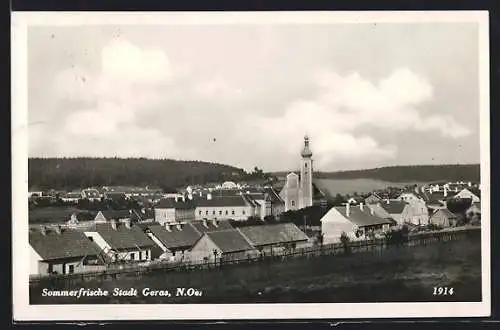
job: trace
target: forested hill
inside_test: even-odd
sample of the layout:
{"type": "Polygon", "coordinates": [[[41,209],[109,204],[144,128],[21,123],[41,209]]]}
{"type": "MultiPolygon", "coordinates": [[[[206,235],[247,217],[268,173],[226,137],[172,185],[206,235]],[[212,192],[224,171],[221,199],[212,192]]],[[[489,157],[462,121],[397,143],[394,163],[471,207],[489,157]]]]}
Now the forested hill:
{"type": "Polygon", "coordinates": [[[466,165],[425,165],[403,166],[397,166],[385,167],[363,170],[344,171],[334,172],[319,172],[315,173],[315,178],[348,179],[357,179],[361,178],[372,179],[395,182],[409,182],[414,181],[423,182],[442,181],[440,180],[453,181],[474,181],[478,182],[480,179],[480,168],[479,164],[468,164],[466,165]]]}
{"type": "Polygon", "coordinates": [[[191,184],[229,180],[235,180],[245,175],[245,171],[231,166],[198,161],[181,161],[168,159],[122,158],[29,158],[29,188],[52,189],[68,189],[97,186],[112,185],[154,186],[166,189],[191,184]]]}

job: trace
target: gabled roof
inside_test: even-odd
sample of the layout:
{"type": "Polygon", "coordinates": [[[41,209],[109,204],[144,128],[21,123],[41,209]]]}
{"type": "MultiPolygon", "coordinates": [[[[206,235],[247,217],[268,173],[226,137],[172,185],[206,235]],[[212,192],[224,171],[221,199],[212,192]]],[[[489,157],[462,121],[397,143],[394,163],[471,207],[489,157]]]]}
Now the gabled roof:
{"type": "Polygon", "coordinates": [[[271,202],[271,203],[276,204],[284,204],[284,203],[283,199],[279,196],[279,194],[275,189],[271,188],[265,188],[264,190],[271,202]]]}
{"type": "Polygon", "coordinates": [[[406,206],[408,205],[406,202],[397,200],[389,200],[389,202],[384,201],[380,202],[380,206],[386,211],[390,214],[401,214],[406,206]]]}
{"type": "Polygon", "coordinates": [[[229,197],[216,197],[214,196],[211,200],[205,199],[200,199],[196,201],[196,205],[202,207],[239,207],[248,206],[252,205],[241,196],[229,197]]]}
{"type": "Polygon", "coordinates": [[[435,212],[432,216],[432,217],[438,214],[438,213],[441,214],[450,219],[455,218],[457,218],[457,215],[453,213],[449,210],[445,208],[444,209],[440,209],[435,212]]]}
{"type": "Polygon", "coordinates": [[[337,211],[349,221],[358,226],[367,226],[385,224],[391,224],[394,222],[389,219],[385,219],[371,213],[370,209],[368,207],[364,207],[363,211],[361,211],[360,207],[350,206],[350,213],[347,217],[346,210],[346,206],[340,207],[334,207],[337,211]]]}
{"type": "Polygon", "coordinates": [[[228,220],[218,220],[216,221],[216,225],[214,225],[214,221],[208,220],[205,221],[201,220],[194,220],[196,221],[191,221],[187,223],[194,228],[197,232],[202,233],[210,232],[227,230],[230,229],[234,229],[228,220]]]}
{"type": "Polygon", "coordinates": [[[261,246],[275,244],[294,242],[306,241],[310,238],[293,223],[284,223],[282,224],[265,225],[242,227],[238,229],[247,239],[253,246],[261,246]]]}
{"type": "Polygon", "coordinates": [[[114,219],[116,220],[123,219],[127,219],[131,217],[131,212],[128,210],[104,210],[100,211],[107,221],[114,219]]]}
{"type": "Polygon", "coordinates": [[[244,251],[255,250],[238,230],[234,229],[230,229],[228,230],[205,233],[212,242],[224,253],[239,252],[244,251]]]}
{"type": "Polygon", "coordinates": [[[177,226],[171,226],[169,231],[164,227],[159,224],[154,224],[147,227],[147,228],[165,247],[169,249],[174,250],[181,248],[191,248],[202,235],[191,226],[187,224],[181,225],[181,230],[177,229],[177,226]]]}
{"type": "Polygon", "coordinates": [[[141,228],[133,224],[130,229],[126,227],[126,225],[122,223],[117,223],[117,230],[113,229],[111,223],[103,223],[101,224],[95,224],[95,227],[88,231],[96,231],[112,248],[117,250],[126,249],[149,247],[155,246],[148,236],[143,232],[141,228]]]}
{"type": "Polygon", "coordinates": [[[168,198],[160,200],[158,204],[156,204],[154,208],[158,208],[159,209],[164,208],[168,209],[172,208],[179,209],[194,209],[195,207],[195,203],[186,198],[184,202],[182,200],[174,201],[176,200],[171,198],[168,198]]]}
{"type": "Polygon", "coordinates": [[[40,230],[33,230],[29,232],[29,243],[38,254],[45,260],[49,260],[81,257],[82,258],[86,256],[95,256],[100,254],[100,250],[98,246],[87,238],[83,233],[83,232],[71,229],[61,228],[61,234],[59,234],[52,229],[47,229],[44,236],[40,230]]]}
{"type": "Polygon", "coordinates": [[[435,191],[431,192],[425,192],[423,195],[425,201],[429,204],[429,203],[438,202],[446,200],[447,197],[444,196],[444,192],[440,191],[437,192],[435,191]]]}
{"type": "Polygon", "coordinates": [[[465,191],[466,192],[468,192],[474,195],[479,198],[480,198],[480,190],[476,188],[472,187],[467,187],[462,189],[457,193],[454,194],[457,195],[465,191]]]}

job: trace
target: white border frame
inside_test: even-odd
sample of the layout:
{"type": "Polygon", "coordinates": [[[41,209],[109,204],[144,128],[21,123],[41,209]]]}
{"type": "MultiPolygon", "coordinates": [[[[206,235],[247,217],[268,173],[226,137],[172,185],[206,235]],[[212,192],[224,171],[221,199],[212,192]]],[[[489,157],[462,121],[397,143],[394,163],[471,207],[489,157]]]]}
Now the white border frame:
{"type": "Polygon", "coordinates": [[[12,140],[13,252],[13,317],[15,321],[131,320],[139,319],[162,320],[289,319],[413,318],[430,317],[474,317],[489,316],[491,311],[490,246],[490,221],[482,221],[482,283],[483,301],[470,303],[441,302],[411,303],[324,303],[302,304],[229,304],[99,305],[49,305],[29,305],[29,273],[27,260],[29,256],[27,195],[28,187],[27,63],[27,25],[126,25],[139,24],[156,25],[179,24],[298,24],[302,23],[313,24],[357,23],[474,22],[479,24],[480,141],[482,204],[483,219],[490,219],[490,200],[489,65],[489,28],[487,11],[373,12],[218,12],[203,13],[185,12],[156,13],[138,12],[133,13],[103,12],[12,12],[12,140]]]}

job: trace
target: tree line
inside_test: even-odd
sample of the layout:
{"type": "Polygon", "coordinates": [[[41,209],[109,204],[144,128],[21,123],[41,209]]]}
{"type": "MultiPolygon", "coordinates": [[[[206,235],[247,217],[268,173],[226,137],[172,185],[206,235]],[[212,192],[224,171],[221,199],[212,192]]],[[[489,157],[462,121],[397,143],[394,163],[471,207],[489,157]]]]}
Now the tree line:
{"type": "Polygon", "coordinates": [[[230,180],[244,179],[248,177],[255,177],[258,173],[247,173],[242,169],[227,165],[198,161],[182,161],[170,159],[122,158],[29,158],[28,163],[29,187],[37,189],[74,189],[86,187],[114,185],[135,186],[152,186],[169,190],[175,187],[200,184],[230,180]]]}
{"type": "MultiPolygon", "coordinates": [[[[384,167],[371,169],[333,172],[315,172],[314,175],[316,179],[374,179],[393,182],[413,182],[456,181],[471,181],[478,182],[480,178],[480,164],[458,164],[456,165],[420,165],[384,167]]],[[[284,176],[289,172],[274,172],[273,175],[284,176]]]]}

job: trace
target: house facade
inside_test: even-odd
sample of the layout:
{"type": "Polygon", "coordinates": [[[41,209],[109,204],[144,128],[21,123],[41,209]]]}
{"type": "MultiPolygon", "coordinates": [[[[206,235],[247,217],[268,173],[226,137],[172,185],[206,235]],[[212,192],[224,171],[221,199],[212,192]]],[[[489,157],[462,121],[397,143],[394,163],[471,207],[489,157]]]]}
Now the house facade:
{"type": "Polygon", "coordinates": [[[448,227],[452,227],[456,226],[458,221],[458,217],[450,211],[447,209],[440,209],[436,211],[435,211],[430,218],[430,223],[436,226],[444,228],[448,227]]]}
{"type": "Polygon", "coordinates": [[[158,257],[174,262],[181,262],[190,260],[190,251],[196,242],[202,235],[201,233],[196,230],[190,225],[187,223],[179,223],[174,225],[170,224],[166,224],[163,226],[157,223],[154,223],[146,228],[145,232],[161,249],[164,252],[158,257]]]}
{"type": "Polygon", "coordinates": [[[130,220],[119,222],[114,219],[107,223],[98,223],[92,228],[87,229],[84,233],[87,237],[98,245],[102,252],[108,256],[112,262],[134,261],[150,261],[152,255],[151,251],[155,246],[154,242],[145,234],[141,228],[136,225],[131,224],[130,220]]]}
{"type": "Polygon", "coordinates": [[[106,260],[101,254],[98,246],[94,243],[88,240],[82,232],[57,226],[54,229],[43,226],[38,230],[30,230],[29,234],[30,252],[30,275],[68,274],[89,272],[104,269],[106,260]]]}
{"type": "Polygon", "coordinates": [[[390,218],[394,220],[400,225],[407,223],[413,223],[414,219],[413,214],[413,210],[410,204],[404,201],[400,200],[386,200],[379,203],[378,205],[386,211],[390,218]]]}
{"type": "Polygon", "coordinates": [[[463,199],[471,199],[473,203],[481,202],[480,201],[480,196],[478,196],[480,193],[475,194],[468,189],[466,188],[464,188],[458,193],[454,196],[454,198],[463,199]]]}
{"type": "Polygon", "coordinates": [[[208,199],[200,199],[196,201],[195,216],[196,221],[205,219],[210,220],[219,220],[230,219],[238,221],[244,221],[251,217],[259,216],[259,211],[253,202],[241,195],[232,197],[219,197],[213,198],[209,195],[208,199]]]}
{"type": "Polygon", "coordinates": [[[293,223],[284,223],[282,224],[265,225],[242,227],[237,229],[246,239],[250,244],[260,252],[266,254],[280,254],[286,251],[313,246],[309,241],[309,237],[303,232],[293,223]]]}
{"type": "Polygon", "coordinates": [[[363,204],[356,206],[352,206],[348,202],[344,207],[333,207],[320,219],[321,225],[321,232],[323,235],[323,243],[327,244],[340,242],[340,238],[343,232],[352,240],[366,239],[371,233],[380,234],[390,230],[391,226],[395,225],[395,221],[391,219],[385,219],[375,214],[374,210],[363,204]]]}
{"type": "Polygon", "coordinates": [[[258,255],[258,251],[256,251],[239,231],[234,229],[204,233],[202,237],[196,242],[191,251],[191,260],[198,262],[212,262],[220,260],[240,260],[258,255]]]}
{"type": "Polygon", "coordinates": [[[154,208],[154,220],[162,225],[169,223],[173,223],[190,221],[195,220],[195,210],[196,206],[190,201],[185,199],[164,199],[159,202],[154,208]]]}

